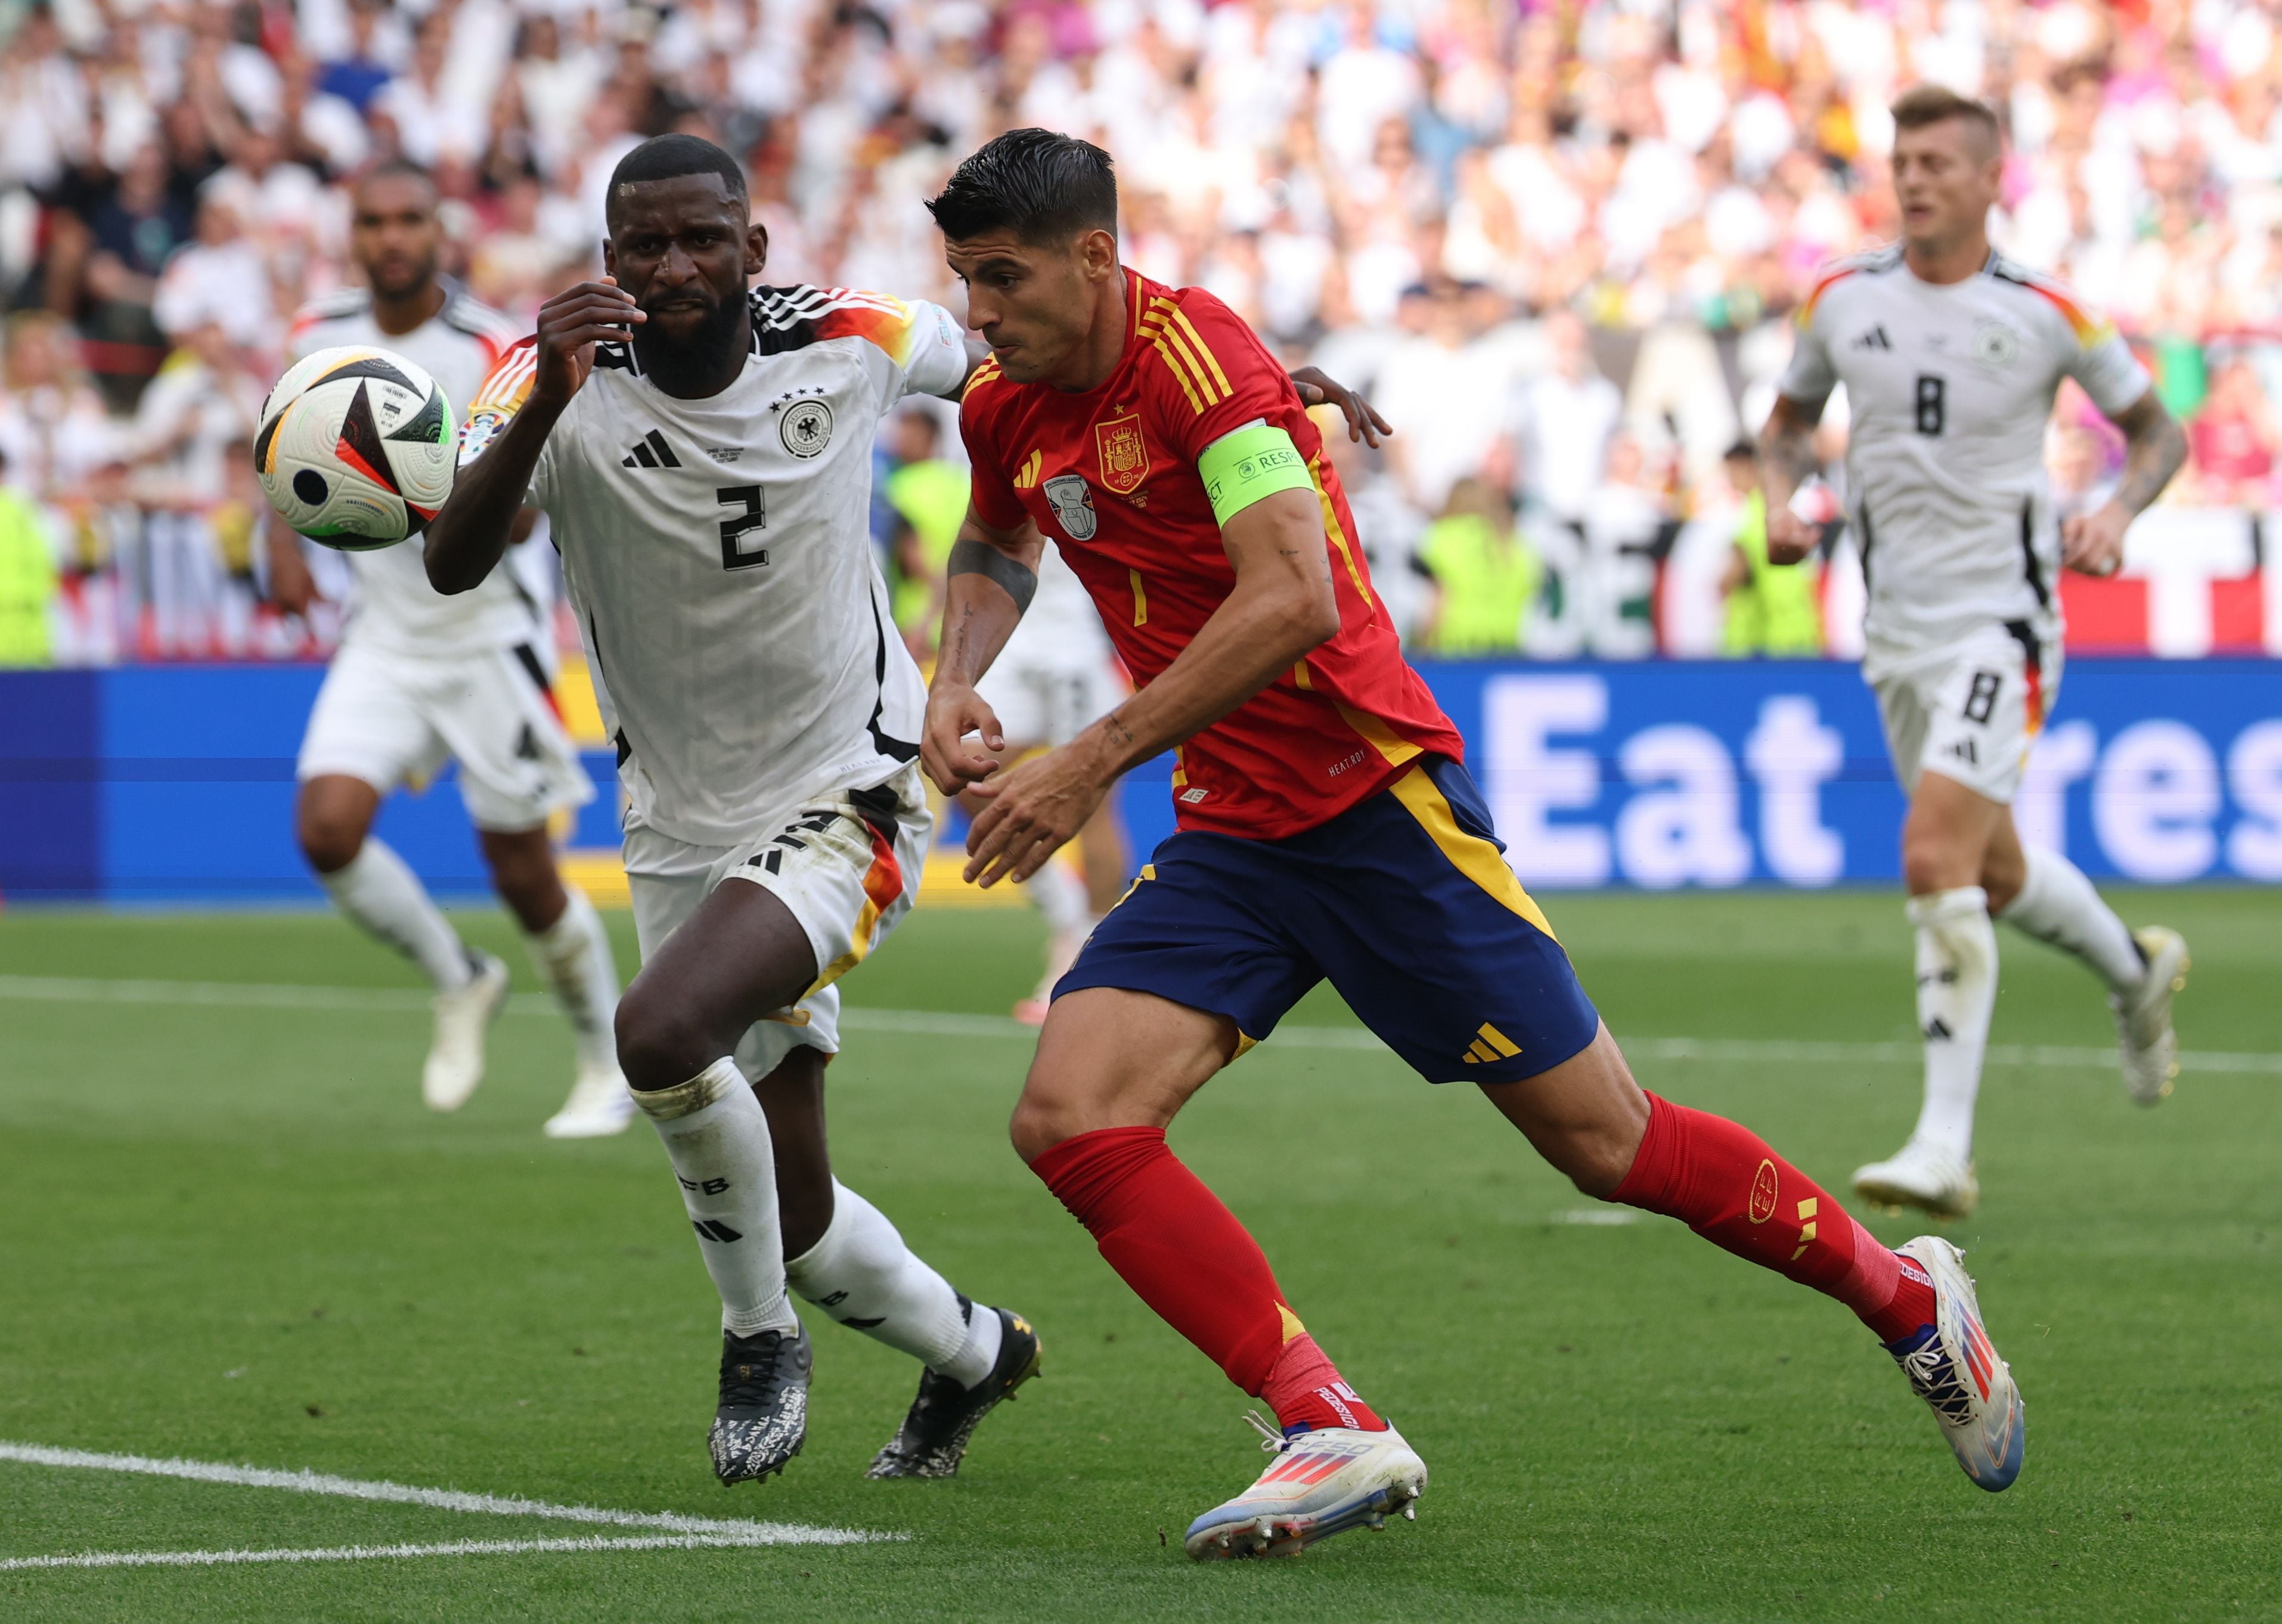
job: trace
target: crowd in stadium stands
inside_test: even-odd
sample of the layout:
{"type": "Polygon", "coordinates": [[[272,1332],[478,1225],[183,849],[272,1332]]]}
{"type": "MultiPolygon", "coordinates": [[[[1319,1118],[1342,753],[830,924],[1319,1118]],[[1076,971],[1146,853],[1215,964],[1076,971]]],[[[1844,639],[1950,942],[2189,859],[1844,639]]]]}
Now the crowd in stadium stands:
{"type": "MultiPolygon", "coordinates": [[[[1790,345],[1784,319],[1823,260],[1893,234],[1885,105],[1907,82],[1937,80],[1991,100],[2011,139],[2000,245],[2069,279],[2142,346],[2169,408],[2190,423],[2194,461],[2169,502],[2255,513],[2274,503],[2282,338],[2282,4],[2266,0],[0,0],[0,295],[8,311],[0,403],[0,661],[290,657],[323,648],[335,626],[283,620],[261,605],[264,509],[244,466],[250,426],[297,304],[344,282],[347,179],[390,153],[431,166],[447,200],[454,274],[518,317],[595,267],[605,177],[636,141],[671,128],[704,133],[747,160],[776,279],[861,285],[959,303],[921,201],[981,140],[1020,123],[1085,133],[1119,158],[1129,260],[1154,277],[1212,288],[1287,353],[1365,388],[1401,431],[1384,455],[1339,450],[1389,605],[1417,646],[1455,654],[1758,650],[1799,642],[1798,605],[1751,555],[1753,466],[1730,451],[1762,417],[1790,345]],[[1675,568],[1712,607],[1659,609],[1675,568]]],[[[2057,414],[2053,460],[2063,495],[2094,490],[2116,467],[2119,442],[2078,396],[2057,414]]],[[[884,496],[878,536],[889,567],[917,575],[941,550],[884,496]]],[[[921,443],[956,461],[958,437],[889,430],[882,473],[921,443]]]]}

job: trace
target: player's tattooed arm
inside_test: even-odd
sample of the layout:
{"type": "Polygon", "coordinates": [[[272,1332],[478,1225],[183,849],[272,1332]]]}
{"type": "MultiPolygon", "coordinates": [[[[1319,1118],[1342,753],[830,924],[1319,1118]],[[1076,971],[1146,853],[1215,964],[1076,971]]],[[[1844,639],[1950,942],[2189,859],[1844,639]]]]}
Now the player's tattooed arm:
{"type": "Polygon", "coordinates": [[[1015,628],[1034,592],[1044,540],[1034,524],[1026,522],[1016,532],[999,532],[970,509],[951,557],[945,579],[943,616],[935,672],[931,684],[920,750],[923,768],[945,795],[956,795],[996,773],[1004,740],[997,719],[974,688],[1015,628]]]}
{"type": "Polygon", "coordinates": [[[2150,387],[2131,406],[2111,417],[2125,436],[2127,450],[2123,478],[2114,495],[2098,509],[2066,518],[2061,524],[2062,559],[2065,566],[2096,577],[2115,574],[2123,563],[2124,535],[2132,519],[2154,502],[2185,462],[2189,451],[2184,431],[2150,387]]]}
{"type": "Polygon", "coordinates": [[[590,373],[596,343],[625,341],[645,316],[613,280],[580,284],[542,306],[537,328],[532,382],[519,409],[482,455],[459,470],[450,497],[425,529],[424,560],[431,585],[446,594],[470,591],[486,579],[511,543],[523,538],[516,530],[533,471],[553,426],[590,373]]]}
{"type": "Polygon", "coordinates": [[[979,575],[1002,587],[1015,604],[1017,616],[1026,612],[1036,589],[1037,579],[1036,569],[990,543],[963,536],[955,544],[948,560],[947,575],[952,578],[971,574],[979,575]]]}
{"type": "Polygon", "coordinates": [[[1237,576],[1232,590],[1167,668],[1124,703],[1063,747],[976,789],[990,803],[971,826],[966,877],[986,887],[1001,878],[1027,879],[1085,825],[1120,773],[1202,731],[1293,668],[1306,655],[1338,633],[1341,621],[1319,498],[1312,488],[1277,490],[1234,513],[1221,525],[1222,542],[1237,576]]]}
{"type": "Polygon", "coordinates": [[[1779,394],[1758,438],[1767,518],[1768,558],[1776,565],[1795,564],[1807,556],[1819,540],[1818,529],[1792,512],[1790,503],[1800,486],[1820,470],[1812,439],[1822,409],[1779,394]]]}

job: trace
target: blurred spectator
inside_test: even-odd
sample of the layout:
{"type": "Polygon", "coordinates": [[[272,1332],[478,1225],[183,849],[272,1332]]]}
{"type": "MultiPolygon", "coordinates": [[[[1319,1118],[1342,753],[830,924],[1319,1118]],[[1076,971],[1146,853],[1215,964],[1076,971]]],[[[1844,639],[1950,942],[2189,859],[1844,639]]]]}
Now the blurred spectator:
{"type": "MultiPolygon", "coordinates": [[[[51,663],[50,612],[58,594],[58,572],[50,542],[39,509],[14,487],[0,484],[0,668],[43,667],[51,663]]],[[[8,459],[0,452],[0,478],[10,471],[8,459]]]]}
{"type": "Polygon", "coordinates": [[[42,503],[63,501],[110,455],[116,435],[101,400],[80,367],[75,338],[67,324],[44,312],[23,312],[10,319],[5,329],[4,356],[0,356],[0,455],[6,457],[6,480],[42,503]]]}
{"type": "Polygon", "coordinates": [[[1523,648],[1525,624],[1538,596],[1541,576],[1538,556],[1517,529],[1511,499],[1487,480],[1469,477],[1455,483],[1445,515],[1429,526],[1419,546],[1419,558],[1434,586],[1433,600],[1425,618],[1424,647],[1438,655],[1469,657],[1517,654],[1523,648]]]}
{"type": "Polygon", "coordinates": [[[159,657],[201,657],[229,651],[228,628],[242,625],[231,571],[226,568],[211,525],[211,513],[231,493],[231,453],[250,442],[266,387],[247,368],[242,354],[219,320],[194,325],[142,400],[134,425],[136,494],[146,511],[145,543],[151,615],[144,642],[159,657]]]}
{"type": "Polygon", "coordinates": [[[941,423],[932,411],[916,404],[901,411],[892,420],[887,454],[890,468],[882,484],[886,501],[891,511],[889,548],[895,618],[917,649],[930,652],[939,626],[943,575],[969,504],[967,470],[940,457],[941,423]]]}
{"type": "Polygon", "coordinates": [[[2273,500],[2278,431],[2274,416],[2248,363],[2235,359],[2217,371],[2202,410],[2187,424],[2193,476],[2200,498],[2213,505],[2263,509],[2273,500]]]}
{"type": "Polygon", "coordinates": [[[1726,604],[1724,652],[1731,657],[1755,656],[1811,657],[1822,653],[1823,633],[1816,592],[1818,567],[1812,560],[1791,565],[1774,565],[1768,557],[1766,505],[1755,444],[1744,439],[1729,447],[1722,462],[1726,476],[1737,499],[1731,556],[1721,587],[1726,604]]]}
{"type": "Polygon", "coordinates": [[[210,182],[202,191],[196,214],[195,240],[172,255],[160,278],[151,308],[159,330],[179,339],[208,325],[219,327],[232,345],[261,349],[278,338],[278,322],[268,266],[256,244],[247,237],[230,191],[210,182]]]}
{"type": "Polygon", "coordinates": [[[1603,479],[1608,447],[1623,415],[1623,399],[1616,385],[1600,373],[1593,361],[1584,322],[1564,309],[1549,314],[1544,324],[1547,366],[1522,386],[1519,410],[1524,478],[1533,496],[1553,517],[1573,527],[1580,525],[1592,496],[1603,479]]]}

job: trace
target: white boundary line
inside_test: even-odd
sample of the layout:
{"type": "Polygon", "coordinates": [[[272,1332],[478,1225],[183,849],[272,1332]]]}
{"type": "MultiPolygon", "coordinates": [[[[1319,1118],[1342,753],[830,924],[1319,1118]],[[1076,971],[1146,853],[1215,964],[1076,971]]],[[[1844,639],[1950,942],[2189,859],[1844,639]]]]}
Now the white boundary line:
{"type": "MultiPolygon", "coordinates": [[[[423,1012],[430,1006],[428,995],[408,990],[279,984],[0,975],[0,1001],[234,1007],[369,1013],[423,1012]]],[[[1814,1065],[1918,1064],[1922,1052],[1915,1043],[1762,1040],[1636,1036],[1621,1040],[1628,1055],[1649,1061],[1814,1065]]],[[[974,1038],[1035,1039],[1036,1030],[1005,1016],[844,1006],[839,1020],[842,1030],[974,1038]]],[[[2115,1052],[2104,1046],[1991,1045],[1984,1058],[1990,1065],[2060,1068],[2106,1068],[2116,1065],[2115,1052]]],[[[1269,1040],[1276,1047],[1383,1053],[1385,1046],[1372,1033],[1359,1028],[1285,1025],[1269,1040]]],[[[2188,1051],[2180,1055],[2183,1070],[2282,1076],[2282,1053],[2188,1051]]],[[[555,1006],[545,994],[517,994],[508,1000],[504,1013],[519,1015],[553,1014],[555,1006]]]]}
{"type": "Polygon", "coordinates": [[[215,1566],[528,1553],[743,1548],[781,1542],[694,1535],[617,1538],[592,1537],[519,1541],[468,1541],[437,1543],[250,1550],[124,1551],[0,1559],[0,1572],[35,1570],[215,1566]]]}
{"type": "Polygon", "coordinates": [[[776,1522],[704,1518],[669,1512],[638,1512],[346,1478],[305,1470],[295,1472],[182,1459],[100,1453],[27,1443],[0,1442],[0,1461],[61,1468],[99,1470],[419,1506],[457,1512],[502,1515],[657,1530],[677,1536],[738,1544],[850,1544],[898,1539],[901,1535],[776,1522]]]}

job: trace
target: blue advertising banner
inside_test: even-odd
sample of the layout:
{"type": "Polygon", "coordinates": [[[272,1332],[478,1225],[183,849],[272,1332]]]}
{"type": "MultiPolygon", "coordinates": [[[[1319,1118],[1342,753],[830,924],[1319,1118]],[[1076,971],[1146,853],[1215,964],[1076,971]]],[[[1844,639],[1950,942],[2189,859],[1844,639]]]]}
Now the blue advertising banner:
{"type": "MultiPolygon", "coordinates": [[[[1451,663],[1421,666],[1459,727],[1517,871],[1532,887],[1817,887],[1895,879],[1903,798],[1892,779],[1873,699],[1853,666],[1817,661],[1564,664],[1451,663]]],[[[0,899],[312,901],[317,895],[292,841],[293,760],[322,671],[300,666],[212,666],[0,673],[0,899]]],[[[2282,880],[2282,663],[2257,660],[2080,660],[2066,671],[2053,719],[2037,742],[2014,812],[2026,836],[2063,849],[2093,876],[2152,883],[2282,880]]],[[[391,797],[378,829],[440,894],[467,895],[488,885],[449,772],[423,792],[391,797]]],[[[1172,828],[1168,759],[1138,768],[1122,792],[1137,860],[1172,828]]],[[[584,758],[602,793],[581,813],[570,843],[592,850],[616,844],[616,790],[609,752],[584,758]]]]}

